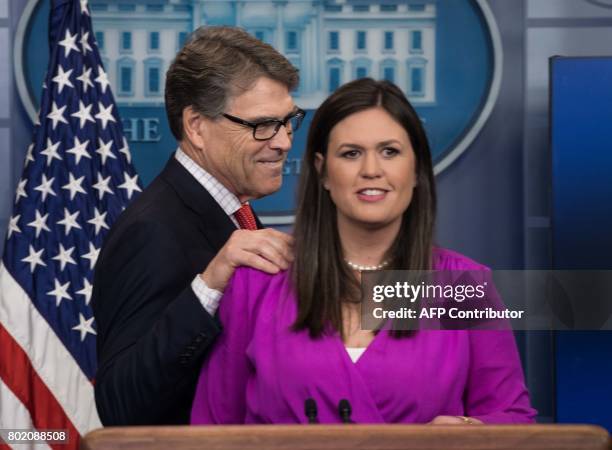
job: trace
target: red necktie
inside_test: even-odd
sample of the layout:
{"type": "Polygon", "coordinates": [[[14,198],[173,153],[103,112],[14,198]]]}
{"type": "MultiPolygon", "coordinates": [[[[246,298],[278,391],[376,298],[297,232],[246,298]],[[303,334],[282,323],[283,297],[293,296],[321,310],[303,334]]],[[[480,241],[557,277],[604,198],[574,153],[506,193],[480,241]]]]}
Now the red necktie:
{"type": "Polygon", "coordinates": [[[253,230],[257,230],[257,226],[256,222],[255,217],[249,204],[247,202],[241,206],[241,208],[233,214],[239,224],[241,229],[253,230]]]}

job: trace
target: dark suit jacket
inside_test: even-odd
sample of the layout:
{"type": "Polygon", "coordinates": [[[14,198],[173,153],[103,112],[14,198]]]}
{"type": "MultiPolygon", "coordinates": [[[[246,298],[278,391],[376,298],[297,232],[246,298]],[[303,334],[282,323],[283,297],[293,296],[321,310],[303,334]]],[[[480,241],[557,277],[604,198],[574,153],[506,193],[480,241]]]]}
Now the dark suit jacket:
{"type": "Polygon", "coordinates": [[[95,395],[98,412],[104,425],[168,424],[188,423],[196,384],[203,358],[221,329],[217,320],[206,312],[190,286],[193,278],[203,270],[236,229],[235,225],[210,195],[173,156],[162,172],[122,214],[107,237],[96,265],[92,303],[97,325],[98,370],[95,382],[95,395]]]}

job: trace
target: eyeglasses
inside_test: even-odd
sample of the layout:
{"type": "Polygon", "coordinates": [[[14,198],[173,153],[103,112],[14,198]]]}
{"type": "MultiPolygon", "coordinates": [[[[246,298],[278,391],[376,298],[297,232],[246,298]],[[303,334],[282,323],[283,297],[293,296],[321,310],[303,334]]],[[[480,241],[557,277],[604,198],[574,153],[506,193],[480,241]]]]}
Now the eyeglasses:
{"type": "Polygon", "coordinates": [[[304,110],[298,108],[297,110],[291,113],[282,120],[272,119],[264,120],[260,122],[252,122],[224,113],[223,112],[222,116],[233,122],[249,127],[253,129],[253,136],[255,140],[262,141],[272,139],[278,132],[281,126],[285,126],[288,135],[290,136],[298,130],[306,114],[304,110]]]}

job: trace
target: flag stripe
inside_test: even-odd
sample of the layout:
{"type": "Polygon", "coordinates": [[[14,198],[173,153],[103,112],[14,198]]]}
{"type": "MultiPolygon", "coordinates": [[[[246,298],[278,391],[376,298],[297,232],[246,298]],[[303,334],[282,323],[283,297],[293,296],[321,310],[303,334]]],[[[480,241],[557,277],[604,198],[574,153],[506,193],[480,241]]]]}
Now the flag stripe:
{"type": "MultiPolygon", "coordinates": [[[[11,424],[18,424],[19,428],[33,430],[37,429],[32,423],[30,413],[19,398],[17,398],[11,388],[0,379],[0,422],[3,428],[10,428],[11,424]]],[[[17,448],[20,450],[49,450],[49,445],[41,443],[31,444],[32,445],[20,444],[17,448]]],[[[12,341],[9,345],[11,349],[13,345],[22,351],[2,326],[0,326],[0,342],[5,345],[7,337],[12,341]]],[[[0,444],[0,449],[10,449],[10,445],[4,444],[0,444]]],[[[0,366],[0,372],[2,372],[2,378],[5,378],[5,368],[0,366]]],[[[23,357],[28,357],[23,354],[23,357]]]]}
{"type": "MultiPolygon", "coordinates": [[[[58,403],[65,412],[69,420],[82,435],[93,429],[101,426],[96,411],[92,384],[85,376],[70,354],[34,306],[23,289],[16,282],[2,262],[0,265],[0,321],[7,329],[6,330],[23,350],[31,362],[39,381],[55,394],[58,403]]],[[[10,364],[17,364],[11,356],[10,364]]]]}
{"type": "MultiPolygon", "coordinates": [[[[10,368],[6,360],[0,361],[0,377],[20,401],[27,411],[32,419],[32,428],[40,430],[67,430],[70,435],[77,436],[77,431],[66,416],[55,398],[38,376],[31,365],[27,355],[9,334],[4,327],[0,325],[0,346],[12,356],[10,368]],[[35,407],[42,404],[45,408],[35,407]]],[[[78,449],[77,439],[73,439],[68,445],[50,444],[51,448],[58,449],[78,449]]],[[[18,421],[20,429],[25,427],[18,421]]]]}

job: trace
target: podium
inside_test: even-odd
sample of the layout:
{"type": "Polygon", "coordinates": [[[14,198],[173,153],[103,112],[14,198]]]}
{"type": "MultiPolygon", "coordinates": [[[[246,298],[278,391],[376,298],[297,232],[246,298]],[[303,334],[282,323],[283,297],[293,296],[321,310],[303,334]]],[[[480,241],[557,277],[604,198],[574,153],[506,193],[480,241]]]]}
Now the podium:
{"type": "Polygon", "coordinates": [[[105,428],[93,431],[86,435],[81,443],[81,448],[85,450],[133,450],[137,449],[166,450],[328,450],[481,450],[488,449],[507,450],[611,450],[610,436],[606,430],[598,426],[584,425],[385,425],[236,425],[230,426],[178,426],[105,428]]]}

